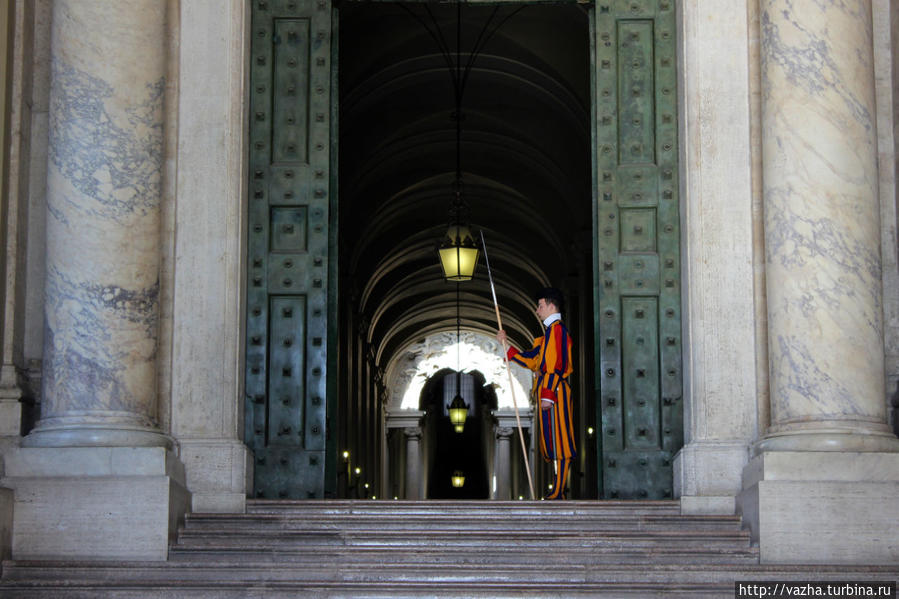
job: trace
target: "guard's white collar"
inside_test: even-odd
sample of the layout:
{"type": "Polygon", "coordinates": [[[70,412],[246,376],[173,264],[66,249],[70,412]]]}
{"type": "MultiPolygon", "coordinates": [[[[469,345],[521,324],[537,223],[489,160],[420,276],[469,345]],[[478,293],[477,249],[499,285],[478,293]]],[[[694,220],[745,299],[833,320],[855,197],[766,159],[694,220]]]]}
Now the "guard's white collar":
{"type": "Polygon", "coordinates": [[[553,322],[561,320],[561,314],[557,312],[550,315],[542,321],[545,327],[549,327],[553,322]]]}

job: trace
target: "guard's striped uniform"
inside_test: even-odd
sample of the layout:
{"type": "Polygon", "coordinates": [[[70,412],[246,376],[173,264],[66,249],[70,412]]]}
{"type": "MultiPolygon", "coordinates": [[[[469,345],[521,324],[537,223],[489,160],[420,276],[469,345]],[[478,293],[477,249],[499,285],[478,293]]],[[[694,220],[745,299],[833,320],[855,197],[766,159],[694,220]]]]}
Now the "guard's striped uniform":
{"type": "Polygon", "coordinates": [[[557,461],[553,491],[547,498],[552,499],[560,498],[566,485],[571,459],[576,457],[576,449],[571,392],[569,378],[573,370],[571,358],[573,344],[567,328],[558,319],[547,327],[544,336],[537,337],[531,349],[522,352],[511,346],[508,351],[508,359],[536,372],[533,388],[533,394],[537,401],[538,421],[541,452],[545,461],[557,461]],[[550,410],[541,410],[539,406],[541,398],[554,401],[550,410]]]}

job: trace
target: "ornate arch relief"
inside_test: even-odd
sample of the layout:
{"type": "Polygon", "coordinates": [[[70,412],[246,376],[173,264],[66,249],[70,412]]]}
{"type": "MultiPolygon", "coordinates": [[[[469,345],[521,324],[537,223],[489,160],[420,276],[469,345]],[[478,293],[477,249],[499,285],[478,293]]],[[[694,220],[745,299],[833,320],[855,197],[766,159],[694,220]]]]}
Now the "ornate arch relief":
{"type": "MultiPolygon", "coordinates": [[[[458,364],[456,333],[447,331],[431,335],[422,340],[408,344],[391,359],[386,370],[386,381],[389,392],[389,411],[418,410],[421,393],[427,380],[442,369],[448,368],[454,370],[460,368],[462,372],[478,371],[485,377],[485,385],[493,386],[497,399],[497,409],[512,408],[513,404],[501,346],[494,338],[480,333],[467,331],[461,332],[458,348],[458,364]]],[[[532,376],[526,369],[513,365],[512,369],[514,394],[519,408],[527,408],[532,376]]]]}

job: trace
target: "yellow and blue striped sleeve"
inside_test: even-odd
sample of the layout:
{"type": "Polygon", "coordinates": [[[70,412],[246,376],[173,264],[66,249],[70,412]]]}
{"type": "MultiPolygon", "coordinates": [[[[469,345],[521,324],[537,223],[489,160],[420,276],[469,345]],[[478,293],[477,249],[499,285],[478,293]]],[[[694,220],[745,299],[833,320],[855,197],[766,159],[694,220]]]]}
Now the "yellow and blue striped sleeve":
{"type": "Polygon", "coordinates": [[[507,351],[507,357],[509,361],[514,362],[531,370],[535,371],[539,371],[540,363],[540,351],[542,348],[544,337],[540,336],[534,340],[534,345],[530,350],[520,351],[516,347],[510,346],[507,351]]]}
{"type": "Polygon", "coordinates": [[[573,371],[571,360],[572,342],[567,330],[561,323],[556,323],[550,328],[549,337],[546,342],[542,360],[539,369],[544,375],[540,381],[539,398],[556,401],[558,388],[562,381],[567,379],[573,371]]]}

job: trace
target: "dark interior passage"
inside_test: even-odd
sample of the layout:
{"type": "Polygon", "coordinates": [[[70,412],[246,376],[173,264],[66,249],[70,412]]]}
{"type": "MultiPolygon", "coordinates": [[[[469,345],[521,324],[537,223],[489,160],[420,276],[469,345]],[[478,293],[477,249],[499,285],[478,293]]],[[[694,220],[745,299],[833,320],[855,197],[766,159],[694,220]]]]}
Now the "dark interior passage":
{"type": "MultiPolygon", "coordinates": [[[[569,299],[566,320],[576,342],[576,389],[581,430],[593,425],[592,396],[592,260],[590,70],[588,9],[577,4],[463,5],[457,29],[457,4],[348,2],[339,4],[338,92],[339,130],[339,284],[338,411],[330,418],[338,447],[360,457],[363,472],[378,472],[385,396],[383,371],[404,344],[435,332],[456,330],[457,286],[443,281],[435,247],[447,229],[456,173],[456,127],[451,73],[433,34],[438,30],[454,53],[457,46],[464,65],[487,23],[500,24],[473,62],[462,97],[462,129],[459,149],[462,190],[473,232],[485,232],[504,324],[516,346],[528,345],[541,329],[534,312],[533,291],[550,283],[563,289],[569,299]]],[[[460,284],[459,307],[462,329],[494,334],[496,320],[482,255],[473,280],[460,284]]],[[[571,482],[579,489],[595,488],[595,483],[582,480],[595,469],[581,464],[571,482]]]]}

